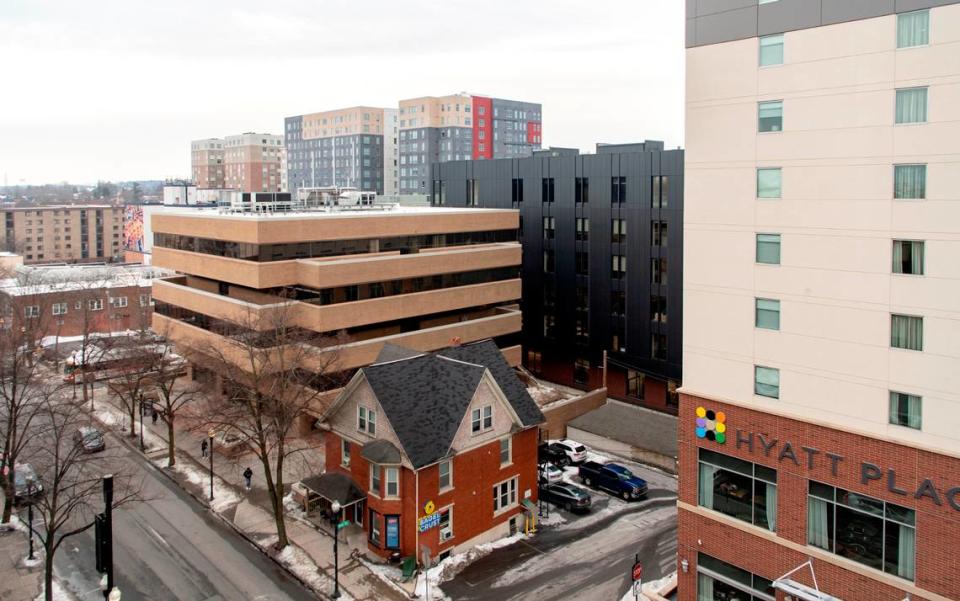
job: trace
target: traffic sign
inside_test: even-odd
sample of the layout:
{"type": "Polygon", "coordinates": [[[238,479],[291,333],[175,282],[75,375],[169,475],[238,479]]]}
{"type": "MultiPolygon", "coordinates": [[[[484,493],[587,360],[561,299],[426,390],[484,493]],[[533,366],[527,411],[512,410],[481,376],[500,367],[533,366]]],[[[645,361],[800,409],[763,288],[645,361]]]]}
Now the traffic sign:
{"type": "Polygon", "coordinates": [[[638,561],[633,565],[632,572],[632,579],[635,581],[640,581],[642,577],[642,564],[638,561]]]}
{"type": "Polygon", "coordinates": [[[344,528],[350,525],[350,521],[348,520],[343,520],[336,525],[336,529],[339,530],[344,528]]]}

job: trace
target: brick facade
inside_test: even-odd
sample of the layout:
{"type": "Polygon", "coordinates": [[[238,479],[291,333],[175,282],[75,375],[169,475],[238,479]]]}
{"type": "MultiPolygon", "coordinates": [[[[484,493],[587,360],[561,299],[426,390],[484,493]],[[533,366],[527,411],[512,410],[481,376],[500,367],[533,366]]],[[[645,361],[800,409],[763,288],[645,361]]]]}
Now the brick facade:
{"type": "Polygon", "coordinates": [[[106,333],[149,329],[153,310],[150,285],[144,286],[129,286],[30,294],[14,297],[10,300],[5,299],[4,305],[9,301],[15,327],[23,326],[27,308],[34,307],[38,315],[32,319],[30,328],[38,328],[41,336],[69,337],[82,335],[85,331],[89,333],[106,333]],[[66,313],[54,314],[54,305],[66,303],[66,313]]]}
{"type": "MultiPolygon", "coordinates": [[[[952,554],[960,531],[960,459],[920,449],[683,394],[681,394],[679,436],[680,466],[679,489],[679,560],[688,560],[688,573],[679,572],[680,600],[693,601],[697,598],[697,556],[699,551],[773,581],[812,557],[820,589],[842,599],[867,599],[901,601],[909,591],[913,599],[953,599],[960,588],[960,573],[956,556],[952,554]],[[916,564],[914,583],[807,545],[807,492],[809,479],[913,509],[916,513],[916,564]],[[703,448],[777,469],[777,503],[776,534],[698,506],[698,448],[703,448]],[[697,407],[725,413],[727,428],[724,444],[695,436],[695,411],[697,407]],[[921,488],[928,478],[935,490],[921,488]],[[826,454],[840,455],[842,459],[833,460],[826,454]],[[787,451],[788,442],[796,460],[787,451]]],[[[797,572],[795,580],[812,586],[808,572],[797,572]]]]}
{"type": "Polygon", "coordinates": [[[370,492],[370,465],[361,455],[361,445],[354,443],[350,445],[351,458],[349,468],[342,466],[342,437],[331,431],[325,438],[327,471],[336,471],[349,475],[358,487],[366,491],[367,497],[363,511],[363,526],[368,535],[368,549],[385,558],[395,551],[405,556],[418,554],[422,545],[429,545],[432,555],[436,556],[446,551],[459,552],[468,548],[465,544],[499,527],[506,529],[508,521],[522,513],[520,503],[529,489],[531,502],[537,502],[536,474],[537,470],[537,428],[527,428],[512,435],[512,462],[502,468],[499,461],[499,439],[456,455],[453,459],[453,488],[440,493],[438,464],[425,467],[417,471],[401,466],[399,478],[400,498],[395,500],[381,499],[370,492]],[[424,507],[431,500],[437,511],[453,505],[453,538],[441,543],[438,526],[421,533],[417,532],[417,519],[425,516],[424,507]],[[518,477],[517,504],[497,515],[493,513],[492,486],[514,476],[518,477]],[[383,520],[386,515],[400,515],[400,549],[387,549],[385,543],[386,530],[383,520]],[[371,509],[379,515],[382,539],[379,545],[369,539],[370,528],[369,519],[371,509]]]}

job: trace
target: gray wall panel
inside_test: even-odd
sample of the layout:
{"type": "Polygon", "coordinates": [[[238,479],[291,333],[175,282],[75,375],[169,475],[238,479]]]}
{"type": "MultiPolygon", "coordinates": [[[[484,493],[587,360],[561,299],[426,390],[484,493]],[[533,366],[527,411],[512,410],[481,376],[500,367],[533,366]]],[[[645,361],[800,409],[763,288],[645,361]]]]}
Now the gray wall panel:
{"type": "Polygon", "coordinates": [[[696,16],[702,16],[726,12],[743,8],[756,7],[759,2],[756,0],[696,0],[696,16]]]}
{"type": "Polygon", "coordinates": [[[897,13],[948,5],[958,3],[959,0],[896,0],[895,5],[895,9],[897,13]]]}
{"type": "Polygon", "coordinates": [[[758,33],[760,36],[819,26],[821,17],[821,0],[779,0],[779,1],[759,6],[758,17],[758,33]]]}
{"type": "Polygon", "coordinates": [[[752,7],[744,8],[698,17],[696,25],[696,45],[703,45],[753,37],[757,36],[757,5],[752,7]]]}
{"type": "Polygon", "coordinates": [[[822,24],[824,25],[874,17],[881,15],[894,13],[894,0],[822,0],[822,24]]]}

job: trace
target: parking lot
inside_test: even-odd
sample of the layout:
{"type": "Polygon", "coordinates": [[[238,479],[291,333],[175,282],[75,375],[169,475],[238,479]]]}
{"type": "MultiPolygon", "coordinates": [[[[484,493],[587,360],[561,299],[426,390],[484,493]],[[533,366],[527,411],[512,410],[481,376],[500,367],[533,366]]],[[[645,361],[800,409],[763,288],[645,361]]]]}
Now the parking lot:
{"type": "MultiPolygon", "coordinates": [[[[547,504],[542,504],[543,515],[536,535],[494,552],[469,565],[452,579],[441,585],[444,593],[453,599],[619,599],[630,587],[630,571],[637,553],[644,564],[644,580],[660,578],[676,569],[676,479],[671,475],[631,462],[589,453],[586,460],[620,464],[648,482],[648,495],[641,500],[626,501],[607,492],[584,487],[592,496],[592,506],[588,512],[577,513],[547,504]]],[[[582,487],[577,466],[564,468],[563,480],[582,487]]]]}

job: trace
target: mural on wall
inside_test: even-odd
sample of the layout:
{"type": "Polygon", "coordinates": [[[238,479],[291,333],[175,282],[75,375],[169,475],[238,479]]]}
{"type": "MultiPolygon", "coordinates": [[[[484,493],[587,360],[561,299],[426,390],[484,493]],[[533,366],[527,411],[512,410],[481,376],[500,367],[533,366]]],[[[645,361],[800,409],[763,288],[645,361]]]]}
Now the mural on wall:
{"type": "Polygon", "coordinates": [[[125,250],[135,251],[140,252],[144,252],[144,214],[142,206],[132,205],[127,205],[124,210],[124,215],[123,238],[125,250]]]}

